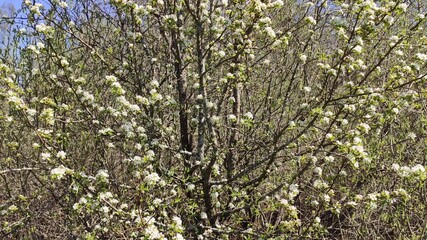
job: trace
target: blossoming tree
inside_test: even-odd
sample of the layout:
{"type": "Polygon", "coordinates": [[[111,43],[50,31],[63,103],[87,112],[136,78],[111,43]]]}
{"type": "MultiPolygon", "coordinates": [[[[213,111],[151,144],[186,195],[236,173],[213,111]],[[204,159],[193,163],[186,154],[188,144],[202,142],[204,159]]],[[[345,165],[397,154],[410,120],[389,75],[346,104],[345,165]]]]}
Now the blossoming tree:
{"type": "Polygon", "coordinates": [[[426,237],[426,140],[425,87],[427,76],[426,4],[422,1],[357,0],[351,1],[304,0],[300,1],[265,0],[109,0],[65,1],[57,0],[33,1],[25,0],[14,19],[0,53],[0,237],[5,238],[166,239],[357,239],[366,237],[392,239],[407,237],[422,239],[426,237]]]}

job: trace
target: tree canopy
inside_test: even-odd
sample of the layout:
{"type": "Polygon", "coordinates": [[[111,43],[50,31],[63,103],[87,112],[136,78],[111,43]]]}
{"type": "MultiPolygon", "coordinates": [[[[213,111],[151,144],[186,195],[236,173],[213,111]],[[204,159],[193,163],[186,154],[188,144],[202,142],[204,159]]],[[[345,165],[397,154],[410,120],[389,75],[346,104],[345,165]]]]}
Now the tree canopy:
{"type": "Polygon", "coordinates": [[[0,237],[9,239],[297,239],[427,239],[427,197],[426,192],[427,114],[427,40],[426,21],[427,3],[422,0],[151,0],[48,0],[36,1],[24,0],[21,9],[2,18],[0,25],[2,32],[0,55],[0,237]]]}

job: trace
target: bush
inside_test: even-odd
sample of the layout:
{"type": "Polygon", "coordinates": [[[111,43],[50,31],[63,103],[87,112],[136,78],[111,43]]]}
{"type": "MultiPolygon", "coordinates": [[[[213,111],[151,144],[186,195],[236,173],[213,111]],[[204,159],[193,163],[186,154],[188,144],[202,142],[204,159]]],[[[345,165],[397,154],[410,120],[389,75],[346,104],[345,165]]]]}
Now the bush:
{"type": "Polygon", "coordinates": [[[36,3],[27,0],[11,18],[4,18],[0,70],[0,209],[2,238],[55,239],[359,239],[426,239],[426,131],[425,96],[427,48],[425,5],[422,1],[354,1],[208,0],[189,1],[154,0],[68,1],[52,0],[36,3]]]}

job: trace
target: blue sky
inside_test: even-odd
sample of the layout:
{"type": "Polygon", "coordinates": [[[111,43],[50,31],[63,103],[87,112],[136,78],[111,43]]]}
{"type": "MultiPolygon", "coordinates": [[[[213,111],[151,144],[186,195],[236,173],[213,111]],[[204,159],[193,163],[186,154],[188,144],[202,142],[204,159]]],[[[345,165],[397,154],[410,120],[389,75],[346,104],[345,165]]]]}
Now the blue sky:
{"type": "Polygon", "coordinates": [[[12,3],[17,9],[20,8],[21,4],[22,4],[22,0],[0,0],[0,6],[6,3],[6,4],[8,3],[12,3]]]}

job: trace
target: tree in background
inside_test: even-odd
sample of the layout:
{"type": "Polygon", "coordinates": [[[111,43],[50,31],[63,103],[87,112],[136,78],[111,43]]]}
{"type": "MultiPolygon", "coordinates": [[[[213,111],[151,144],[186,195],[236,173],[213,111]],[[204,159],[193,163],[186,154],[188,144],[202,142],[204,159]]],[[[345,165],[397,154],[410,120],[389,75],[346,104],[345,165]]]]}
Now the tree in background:
{"type": "Polygon", "coordinates": [[[26,0],[20,12],[26,16],[21,25],[13,25],[8,34],[13,41],[1,51],[0,80],[0,212],[1,220],[0,233],[3,238],[168,239],[394,239],[405,237],[420,239],[426,238],[426,164],[425,93],[427,53],[425,1],[330,1],[234,0],[66,1],[54,0],[35,2],[26,0]]]}

